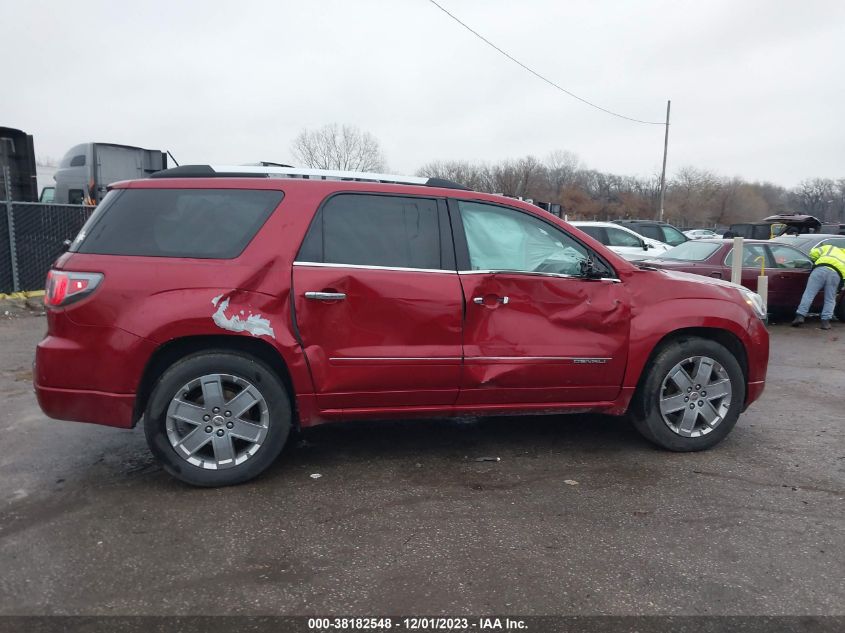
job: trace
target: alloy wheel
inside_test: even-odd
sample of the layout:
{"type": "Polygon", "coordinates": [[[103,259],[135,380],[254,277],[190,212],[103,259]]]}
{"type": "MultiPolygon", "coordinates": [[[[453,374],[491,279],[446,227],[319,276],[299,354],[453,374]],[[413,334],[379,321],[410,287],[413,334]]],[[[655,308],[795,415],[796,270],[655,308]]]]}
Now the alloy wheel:
{"type": "Polygon", "coordinates": [[[670,370],[662,382],[659,403],[660,412],[663,420],[672,431],[683,437],[698,437],[708,434],[724,420],[730,408],[732,393],[732,385],[727,372],[718,362],[708,356],[694,356],[681,361],[670,370]]]}
{"type": "Polygon", "coordinates": [[[235,467],[248,459],[258,451],[265,440],[269,427],[269,412],[265,398],[255,386],[241,377],[225,374],[208,374],[195,379],[184,385],[172,399],[167,411],[166,432],[172,447],[181,458],[194,465],[206,469],[215,470],[235,467]]]}

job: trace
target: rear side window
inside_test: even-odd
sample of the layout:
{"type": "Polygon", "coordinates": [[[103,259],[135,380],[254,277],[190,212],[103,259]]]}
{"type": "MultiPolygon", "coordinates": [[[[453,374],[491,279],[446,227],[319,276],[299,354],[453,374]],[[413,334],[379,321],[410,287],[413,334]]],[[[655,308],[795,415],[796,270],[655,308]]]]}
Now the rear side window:
{"type": "Polygon", "coordinates": [[[94,254],[215,259],[229,259],[239,256],[282,199],[283,193],[279,191],[192,189],[127,189],[110,192],[96,210],[69,249],[74,252],[94,254]]]}
{"type": "Polygon", "coordinates": [[[433,199],[359,194],[340,194],[332,197],[326,202],[313,222],[300,251],[297,261],[407,268],[440,269],[444,267],[441,256],[441,232],[449,227],[441,227],[437,201],[433,199]]]}

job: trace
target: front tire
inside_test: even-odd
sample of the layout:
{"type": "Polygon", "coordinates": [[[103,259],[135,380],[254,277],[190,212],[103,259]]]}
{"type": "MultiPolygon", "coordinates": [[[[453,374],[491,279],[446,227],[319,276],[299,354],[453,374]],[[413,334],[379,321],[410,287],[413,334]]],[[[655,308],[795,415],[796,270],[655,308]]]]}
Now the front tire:
{"type": "Polygon", "coordinates": [[[668,450],[682,452],[705,450],[717,444],[725,438],[735,425],[745,400],[745,378],[738,361],[730,351],[715,341],[698,337],[688,337],[672,341],[663,347],[651,361],[649,372],[641,384],[632,408],[634,426],[646,439],[668,450]]]}
{"type": "Polygon", "coordinates": [[[239,484],[254,478],[268,468],[280,453],[290,432],[292,415],[289,396],[277,375],[263,363],[253,357],[226,351],[214,351],[189,355],[171,366],[159,379],[151,395],[145,414],[145,435],[151,451],[169,474],[191,485],[210,487],[239,484]]]}

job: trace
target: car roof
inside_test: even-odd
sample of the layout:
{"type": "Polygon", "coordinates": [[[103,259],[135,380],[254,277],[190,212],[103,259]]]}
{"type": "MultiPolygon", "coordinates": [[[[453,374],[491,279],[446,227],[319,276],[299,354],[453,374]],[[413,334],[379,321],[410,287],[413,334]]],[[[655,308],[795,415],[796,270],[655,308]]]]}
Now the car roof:
{"type": "Polygon", "coordinates": [[[326,195],[336,192],[386,193],[436,197],[449,197],[487,202],[527,210],[542,217],[552,215],[535,205],[517,199],[495,194],[482,193],[471,190],[422,184],[408,184],[366,181],[326,180],[313,180],[298,178],[273,178],[250,176],[238,177],[204,177],[174,178],[164,177],[122,181],[110,184],[108,189],[245,189],[295,191],[309,191],[326,195]]]}
{"type": "Polygon", "coordinates": [[[185,165],[158,171],[150,175],[151,179],[174,178],[240,178],[244,177],[301,179],[312,180],[353,181],[421,185],[452,189],[471,190],[466,186],[447,179],[359,171],[295,167],[284,165],[262,163],[247,165],[185,165]]]}

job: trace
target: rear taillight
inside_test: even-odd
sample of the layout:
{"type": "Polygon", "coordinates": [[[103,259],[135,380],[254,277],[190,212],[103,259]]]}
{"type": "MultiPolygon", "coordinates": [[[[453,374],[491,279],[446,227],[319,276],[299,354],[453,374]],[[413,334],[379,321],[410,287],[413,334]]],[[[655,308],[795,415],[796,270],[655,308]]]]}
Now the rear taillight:
{"type": "Polygon", "coordinates": [[[50,270],[47,277],[45,299],[45,305],[49,307],[63,307],[81,299],[95,290],[103,279],[103,275],[99,273],[88,273],[65,271],[50,270]]]}

